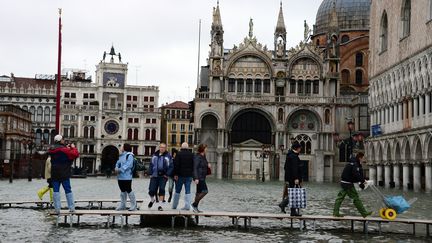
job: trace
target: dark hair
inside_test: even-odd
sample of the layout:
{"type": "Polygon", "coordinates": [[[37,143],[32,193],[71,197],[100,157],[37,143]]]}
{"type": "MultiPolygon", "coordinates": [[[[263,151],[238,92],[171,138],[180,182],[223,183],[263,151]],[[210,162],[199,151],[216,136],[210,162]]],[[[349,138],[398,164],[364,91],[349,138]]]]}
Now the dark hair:
{"type": "Polygon", "coordinates": [[[356,156],[357,159],[363,158],[364,157],[364,153],[362,152],[358,152],[356,156]]]}
{"type": "Polygon", "coordinates": [[[178,153],[178,150],[176,148],[172,148],[171,153],[173,155],[178,153]]]}
{"type": "Polygon", "coordinates": [[[129,152],[133,151],[132,150],[132,148],[130,144],[129,143],[125,143],[123,146],[123,150],[129,152]]]}
{"type": "Polygon", "coordinates": [[[298,142],[294,142],[291,147],[293,150],[298,150],[296,149],[301,148],[301,146],[298,142]]]}
{"type": "Polygon", "coordinates": [[[207,147],[207,145],[205,144],[200,144],[198,147],[198,153],[203,153],[207,147]]]}

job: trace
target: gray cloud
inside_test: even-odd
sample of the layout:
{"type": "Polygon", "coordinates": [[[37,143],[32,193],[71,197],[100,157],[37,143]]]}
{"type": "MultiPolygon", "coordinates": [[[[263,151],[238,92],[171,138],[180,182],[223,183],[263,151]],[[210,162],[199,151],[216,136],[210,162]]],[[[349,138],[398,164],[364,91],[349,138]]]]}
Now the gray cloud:
{"type": "MultiPolygon", "coordinates": [[[[115,0],[57,0],[22,0],[3,2],[0,11],[0,75],[12,72],[17,76],[31,77],[38,73],[52,74],[56,72],[57,60],[57,23],[58,15],[57,8],[63,8],[63,67],[72,68],[88,68],[94,76],[95,66],[102,57],[103,52],[109,49],[113,42],[117,52],[122,52],[123,61],[129,63],[128,84],[160,85],[160,104],[180,99],[186,101],[192,97],[196,86],[198,31],[198,20],[202,18],[202,31],[200,64],[205,65],[209,49],[212,8],[216,5],[216,1],[200,0],[162,0],[158,1],[140,0],[119,1],[115,0]],[[136,78],[136,69],[138,65],[138,82],[136,78]]],[[[254,33],[259,42],[273,49],[273,34],[277,19],[280,0],[220,0],[222,21],[224,28],[224,44],[227,49],[241,42],[248,33],[248,23],[251,16],[254,20],[254,33]]],[[[311,28],[315,20],[315,16],[321,0],[283,0],[283,8],[289,46],[295,46],[303,37],[303,20],[307,20],[311,28]]]]}

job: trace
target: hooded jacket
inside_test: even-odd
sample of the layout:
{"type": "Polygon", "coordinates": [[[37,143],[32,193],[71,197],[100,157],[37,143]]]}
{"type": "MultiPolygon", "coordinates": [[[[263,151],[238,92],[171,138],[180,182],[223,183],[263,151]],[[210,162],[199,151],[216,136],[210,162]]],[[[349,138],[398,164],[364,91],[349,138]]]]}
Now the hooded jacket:
{"type": "Polygon", "coordinates": [[[68,179],[71,177],[71,167],[73,160],[79,157],[79,153],[77,148],[66,147],[65,145],[60,144],[56,144],[50,149],[49,149],[48,153],[51,157],[51,179],[57,181],[68,179]]]}
{"type": "Polygon", "coordinates": [[[117,176],[118,180],[132,180],[132,172],[134,156],[133,153],[129,152],[123,152],[119,157],[118,161],[116,163],[116,168],[118,168],[118,174],[117,176]]]}
{"type": "Polygon", "coordinates": [[[171,155],[166,151],[162,154],[161,155],[159,150],[157,150],[153,155],[150,166],[149,167],[149,175],[151,175],[151,177],[166,176],[172,176],[173,170],[173,164],[171,155]]]}

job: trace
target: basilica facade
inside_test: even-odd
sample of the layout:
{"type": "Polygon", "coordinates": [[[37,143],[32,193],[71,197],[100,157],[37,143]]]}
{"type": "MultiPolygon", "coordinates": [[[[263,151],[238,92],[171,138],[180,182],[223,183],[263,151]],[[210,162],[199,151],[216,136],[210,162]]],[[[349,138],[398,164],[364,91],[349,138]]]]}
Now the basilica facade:
{"type": "Polygon", "coordinates": [[[367,106],[367,88],[363,82],[361,87],[350,85],[341,86],[341,45],[341,31],[338,20],[338,14],[343,7],[326,3],[334,1],[324,1],[317,15],[317,20],[324,16],[327,21],[322,27],[325,31],[314,36],[305,21],[304,40],[295,47],[288,48],[286,44],[287,30],[285,26],[282,3],[276,18],[277,22],[271,47],[260,43],[253,32],[253,21],[250,20],[248,37],[240,38],[240,43],[229,48],[224,45],[224,32],[219,3],[213,10],[213,22],[211,28],[211,39],[208,65],[201,68],[201,75],[194,102],[195,142],[208,144],[208,159],[213,166],[217,178],[276,180],[283,180],[283,168],[287,151],[293,142],[299,142],[302,147],[300,158],[303,162],[303,179],[317,182],[339,180],[340,171],[348,157],[346,149],[339,149],[343,143],[334,137],[350,136],[346,125],[348,120],[353,122],[357,131],[362,125],[367,131],[368,125],[361,124],[360,113],[361,107],[367,106]],[[321,39],[321,44],[317,43],[317,39],[321,39]]]}

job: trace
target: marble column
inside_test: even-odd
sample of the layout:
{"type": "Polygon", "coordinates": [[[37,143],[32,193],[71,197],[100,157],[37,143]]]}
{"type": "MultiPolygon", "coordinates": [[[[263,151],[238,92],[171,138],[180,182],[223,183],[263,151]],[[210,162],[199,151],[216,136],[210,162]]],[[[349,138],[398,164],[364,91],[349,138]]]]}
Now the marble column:
{"type": "Polygon", "coordinates": [[[222,163],[223,153],[217,153],[217,179],[222,179],[222,163]]]}
{"type": "Polygon", "coordinates": [[[395,184],[395,188],[399,188],[400,186],[400,169],[399,164],[395,163],[393,166],[393,180],[395,184]]]}
{"type": "Polygon", "coordinates": [[[419,164],[418,162],[414,164],[413,169],[413,175],[414,187],[414,191],[420,191],[421,189],[421,171],[420,162],[419,164]]]}
{"type": "Polygon", "coordinates": [[[386,188],[389,188],[390,187],[391,173],[391,168],[389,164],[387,162],[384,166],[384,184],[386,188]]]}
{"type": "Polygon", "coordinates": [[[414,98],[413,101],[414,114],[414,118],[418,116],[418,98],[414,98]]]}
{"type": "Polygon", "coordinates": [[[425,166],[425,185],[427,193],[432,191],[432,168],[430,163],[426,163],[425,166]]]}
{"type": "Polygon", "coordinates": [[[403,164],[403,188],[404,190],[408,190],[409,176],[409,165],[407,164],[403,164]]]}
{"type": "Polygon", "coordinates": [[[383,174],[382,176],[383,170],[383,169],[382,165],[379,165],[378,163],[377,168],[377,185],[381,185],[379,184],[382,183],[383,179],[383,174]]]}
{"type": "Polygon", "coordinates": [[[369,178],[371,181],[372,179],[375,185],[377,184],[376,177],[376,167],[373,165],[369,165],[369,178]]]}

